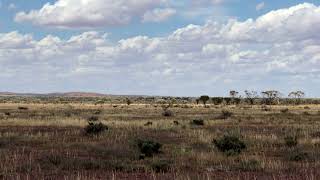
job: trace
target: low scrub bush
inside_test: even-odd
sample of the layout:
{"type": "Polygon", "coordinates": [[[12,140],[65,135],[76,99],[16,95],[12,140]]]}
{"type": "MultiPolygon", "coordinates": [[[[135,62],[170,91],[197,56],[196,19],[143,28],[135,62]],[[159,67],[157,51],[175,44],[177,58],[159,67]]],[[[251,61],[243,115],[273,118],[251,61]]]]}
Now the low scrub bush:
{"type": "Polygon", "coordinates": [[[217,118],[222,119],[227,119],[233,116],[233,113],[227,110],[222,110],[221,115],[217,118]]]}
{"type": "Polygon", "coordinates": [[[88,119],[88,121],[93,121],[91,122],[97,121],[100,119],[96,116],[90,116],[88,119]]]}
{"type": "Polygon", "coordinates": [[[294,147],[298,145],[298,140],[297,136],[288,136],[284,138],[284,139],[286,146],[292,148],[290,147],[294,147]]]}
{"type": "Polygon", "coordinates": [[[204,124],[204,120],[200,119],[194,119],[196,120],[192,120],[191,123],[192,125],[203,126],[204,124]]]}
{"type": "Polygon", "coordinates": [[[280,112],[283,113],[288,113],[289,111],[289,109],[287,108],[283,109],[281,109],[280,112]]]}
{"type": "Polygon", "coordinates": [[[301,161],[306,160],[309,156],[307,155],[309,154],[298,149],[295,150],[288,153],[288,159],[291,161],[301,161]]]}
{"type": "Polygon", "coordinates": [[[145,126],[150,126],[154,123],[150,122],[148,122],[143,125],[145,126]]]}
{"type": "Polygon", "coordinates": [[[167,109],[163,111],[162,115],[166,117],[170,117],[174,115],[174,114],[171,110],[167,109]]]}
{"type": "Polygon", "coordinates": [[[18,109],[21,110],[28,110],[30,108],[26,107],[19,106],[18,109]]]}
{"type": "Polygon", "coordinates": [[[108,126],[107,126],[100,122],[99,123],[95,122],[88,122],[88,124],[85,128],[85,130],[84,128],[86,134],[89,135],[97,135],[107,130],[108,130],[108,126]]]}
{"type": "Polygon", "coordinates": [[[140,159],[141,159],[144,157],[142,156],[151,157],[155,154],[160,153],[160,149],[162,146],[163,145],[159,143],[151,140],[144,140],[138,139],[137,141],[137,145],[140,151],[141,155],[140,154],[140,159]]]}
{"type": "Polygon", "coordinates": [[[157,173],[164,173],[168,172],[170,168],[170,164],[171,164],[169,161],[165,160],[158,160],[154,161],[151,165],[151,169],[157,173]]]}
{"type": "Polygon", "coordinates": [[[225,153],[229,156],[230,155],[236,155],[241,153],[242,151],[242,150],[246,149],[246,145],[243,141],[239,139],[239,137],[232,135],[224,135],[222,138],[218,139],[214,139],[213,142],[215,146],[216,146],[218,150],[225,153]]]}

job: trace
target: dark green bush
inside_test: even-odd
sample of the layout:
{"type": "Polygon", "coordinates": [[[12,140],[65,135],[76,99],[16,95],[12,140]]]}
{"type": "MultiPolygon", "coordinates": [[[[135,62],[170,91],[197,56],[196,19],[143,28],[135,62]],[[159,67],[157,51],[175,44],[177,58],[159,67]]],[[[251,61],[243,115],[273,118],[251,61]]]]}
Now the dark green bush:
{"type": "Polygon", "coordinates": [[[19,106],[18,109],[21,110],[28,110],[30,108],[26,107],[19,106]]]}
{"type": "Polygon", "coordinates": [[[290,147],[294,147],[298,145],[298,140],[297,136],[288,136],[284,138],[284,139],[286,146],[292,148],[290,147]]]}
{"type": "Polygon", "coordinates": [[[170,117],[174,115],[174,113],[170,110],[167,109],[163,111],[162,115],[166,117],[170,117]]]}
{"type": "Polygon", "coordinates": [[[309,157],[308,154],[309,153],[303,152],[302,151],[298,149],[293,151],[292,151],[288,153],[288,159],[291,161],[301,161],[305,160],[309,157]]]}
{"type": "Polygon", "coordinates": [[[85,130],[84,128],[86,134],[89,135],[96,135],[101,133],[107,130],[108,130],[108,126],[107,126],[100,122],[98,123],[92,122],[88,122],[88,124],[85,128],[85,130]]]}
{"type": "Polygon", "coordinates": [[[203,126],[204,124],[204,120],[200,119],[194,119],[196,120],[192,120],[191,123],[192,125],[203,126]]]}
{"type": "Polygon", "coordinates": [[[218,139],[214,139],[213,141],[214,145],[218,148],[218,150],[227,154],[228,155],[236,155],[241,153],[242,151],[242,150],[246,149],[246,144],[242,141],[236,136],[230,135],[224,135],[222,138],[218,139]]]}
{"type": "Polygon", "coordinates": [[[151,157],[155,154],[160,153],[160,149],[162,146],[163,145],[157,142],[155,142],[151,140],[144,140],[138,139],[137,141],[137,145],[139,149],[141,154],[145,155],[147,157],[151,157]]]}
{"type": "Polygon", "coordinates": [[[148,122],[143,125],[145,126],[150,126],[154,123],[150,122],[148,122]]]}

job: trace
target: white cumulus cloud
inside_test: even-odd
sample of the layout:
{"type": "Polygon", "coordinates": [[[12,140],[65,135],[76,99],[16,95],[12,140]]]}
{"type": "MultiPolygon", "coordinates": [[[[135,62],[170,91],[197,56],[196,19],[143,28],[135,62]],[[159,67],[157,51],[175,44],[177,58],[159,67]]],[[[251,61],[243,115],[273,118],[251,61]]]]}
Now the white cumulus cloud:
{"type": "Polygon", "coordinates": [[[48,3],[44,5],[41,9],[37,10],[32,10],[29,12],[21,12],[17,13],[15,20],[18,22],[30,22],[36,25],[40,25],[45,26],[63,28],[82,28],[106,26],[116,26],[120,25],[127,24],[134,18],[143,16],[143,14],[150,10],[157,8],[162,7],[167,5],[167,0],[116,0],[118,1],[110,0],[59,0],[52,4],[48,3]]]}
{"type": "Polygon", "coordinates": [[[51,35],[39,40],[34,39],[31,35],[25,35],[15,32],[0,34],[0,83],[5,84],[10,80],[10,85],[22,88],[29,87],[30,83],[40,85],[31,87],[45,91],[62,90],[90,90],[105,89],[109,93],[130,94],[197,95],[201,92],[223,95],[228,89],[236,89],[243,90],[248,88],[263,89],[272,87],[281,90],[290,87],[312,87],[312,92],[320,91],[319,87],[313,87],[320,82],[320,35],[320,7],[308,3],[304,3],[289,8],[272,11],[255,19],[249,19],[244,21],[232,20],[226,23],[218,22],[208,22],[202,25],[191,25],[178,29],[167,36],[159,37],[136,36],[111,43],[106,34],[93,31],[87,32],[64,39],[51,35]]]}

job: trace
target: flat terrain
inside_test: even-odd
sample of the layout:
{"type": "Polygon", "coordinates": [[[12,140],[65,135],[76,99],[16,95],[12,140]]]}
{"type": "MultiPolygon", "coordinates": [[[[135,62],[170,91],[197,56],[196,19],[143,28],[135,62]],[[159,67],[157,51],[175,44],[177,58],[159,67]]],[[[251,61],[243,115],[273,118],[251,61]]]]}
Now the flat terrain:
{"type": "Polygon", "coordinates": [[[2,103],[0,107],[0,175],[2,179],[169,179],[284,179],[320,179],[320,106],[316,105],[286,106],[250,106],[246,105],[230,106],[211,106],[205,107],[192,104],[184,105],[174,105],[171,109],[173,116],[163,116],[163,108],[159,105],[102,105],[80,104],[18,104],[2,103]],[[213,143],[213,139],[219,139],[226,134],[232,134],[238,137],[246,144],[246,148],[239,155],[228,155],[218,150],[213,143]],[[162,144],[160,152],[150,157],[142,158],[136,143],[137,139],[151,140],[162,144]],[[108,130],[96,135],[87,135],[84,130],[88,123],[88,119],[93,117],[108,126],[108,130]],[[285,137],[297,137],[298,144],[290,146],[285,137]],[[204,120],[204,125],[198,125],[189,123],[196,119],[204,120]],[[229,112],[223,116],[222,111],[229,112]]]}

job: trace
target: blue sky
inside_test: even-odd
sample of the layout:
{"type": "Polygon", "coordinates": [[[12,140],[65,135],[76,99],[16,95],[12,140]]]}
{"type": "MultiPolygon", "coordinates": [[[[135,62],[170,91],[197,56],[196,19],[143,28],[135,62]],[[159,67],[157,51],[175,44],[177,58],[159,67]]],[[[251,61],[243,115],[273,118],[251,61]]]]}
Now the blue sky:
{"type": "Polygon", "coordinates": [[[285,94],[294,90],[304,90],[309,97],[320,96],[319,78],[320,74],[320,39],[318,33],[320,29],[320,2],[315,0],[306,1],[292,0],[249,0],[245,1],[235,0],[183,0],[179,1],[167,0],[144,0],[138,1],[126,0],[58,0],[0,0],[0,69],[3,73],[0,77],[0,83],[6,85],[0,87],[0,91],[31,92],[88,91],[116,94],[177,95],[188,96],[196,96],[200,94],[219,95],[227,95],[229,90],[234,89],[241,91],[248,89],[260,91],[271,89],[281,90],[285,94]]]}

